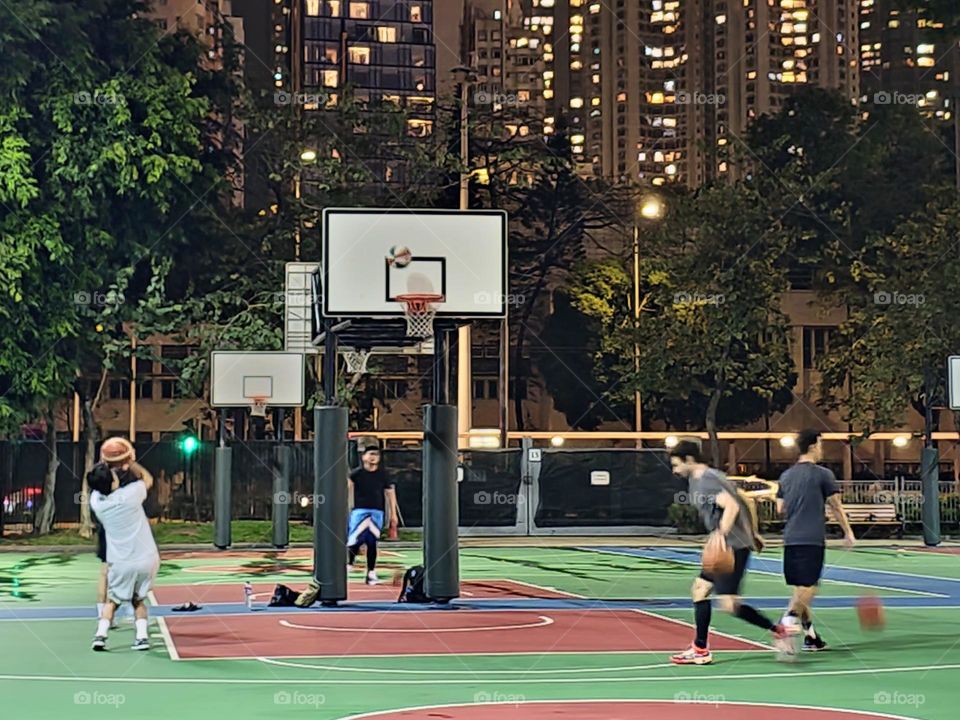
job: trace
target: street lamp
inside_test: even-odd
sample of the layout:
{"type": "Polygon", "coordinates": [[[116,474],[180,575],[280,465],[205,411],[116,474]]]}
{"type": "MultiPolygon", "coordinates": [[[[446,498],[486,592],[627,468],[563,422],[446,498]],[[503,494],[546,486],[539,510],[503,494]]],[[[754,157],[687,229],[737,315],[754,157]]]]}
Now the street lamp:
{"type": "MultiPolygon", "coordinates": [[[[458,78],[460,89],[459,124],[460,138],[460,159],[461,165],[459,183],[459,210],[464,211],[469,210],[469,181],[470,173],[468,112],[469,108],[469,89],[478,77],[475,69],[467,66],[456,66],[450,70],[458,78]]],[[[459,326],[457,343],[458,349],[457,398],[458,434],[462,436],[470,432],[472,425],[472,339],[471,325],[459,326]]],[[[506,369],[508,339],[505,338],[505,320],[501,326],[501,356],[500,399],[501,404],[500,423],[501,445],[506,445],[507,426],[503,418],[508,406],[507,376],[506,369]]]]}
{"type": "MultiPolygon", "coordinates": [[[[640,315],[640,291],[639,246],[640,222],[652,223],[662,220],[666,213],[666,204],[660,195],[653,193],[648,193],[640,198],[636,207],[633,229],[633,286],[634,294],[633,301],[635,332],[639,325],[640,315]]],[[[635,408],[635,431],[639,433],[642,429],[642,400],[640,391],[636,389],[634,398],[635,408]]],[[[634,365],[635,373],[639,376],[640,362],[640,356],[639,343],[635,341],[634,348],[634,365]]],[[[636,448],[643,448],[643,443],[639,436],[636,442],[636,448]]]]}
{"type": "Polygon", "coordinates": [[[314,162],[317,158],[317,153],[315,149],[307,148],[302,151],[300,155],[300,159],[304,162],[314,162]]]}

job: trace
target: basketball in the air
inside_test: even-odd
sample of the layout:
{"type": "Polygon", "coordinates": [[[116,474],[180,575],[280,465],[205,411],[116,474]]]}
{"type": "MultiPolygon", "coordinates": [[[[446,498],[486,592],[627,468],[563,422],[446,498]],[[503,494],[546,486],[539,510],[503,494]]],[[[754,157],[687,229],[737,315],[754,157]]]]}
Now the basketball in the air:
{"type": "Polygon", "coordinates": [[[715,535],[711,535],[704,547],[702,555],[702,567],[704,574],[710,577],[722,576],[732,573],[734,569],[734,556],[733,552],[729,547],[723,548],[719,541],[719,537],[715,535]]]}
{"type": "Polygon", "coordinates": [[[101,457],[104,462],[111,465],[119,465],[130,461],[134,459],[134,449],[131,443],[127,439],[120,437],[111,437],[104,441],[101,447],[101,457]]]}
{"type": "Polygon", "coordinates": [[[879,630],[883,628],[885,624],[885,614],[883,605],[879,598],[871,596],[859,598],[857,602],[857,612],[860,625],[862,630],[879,630]]]}
{"type": "Polygon", "coordinates": [[[388,257],[392,265],[402,268],[407,266],[412,261],[412,253],[408,247],[401,245],[397,245],[390,248],[388,257]]]}

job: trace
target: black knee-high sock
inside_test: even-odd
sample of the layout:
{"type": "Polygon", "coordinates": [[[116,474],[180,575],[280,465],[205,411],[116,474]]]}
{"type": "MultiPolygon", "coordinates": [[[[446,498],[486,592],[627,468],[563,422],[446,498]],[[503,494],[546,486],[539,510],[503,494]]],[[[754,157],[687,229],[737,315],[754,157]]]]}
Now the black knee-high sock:
{"type": "Polygon", "coordinates": [[[742,604],[739,605],[734,614],[739,618],[747,622],[762,628],[769,630],[773,628],[774,624],[764,615],[751,606],[742,604]]]}
{"type": "Polygon", "coordinates": [[[696,630],[696,635],[695,644],[698,648],[705,649],[708,645],[708,637],[712,608],[710,600],[703,600],[694,603],[694,610],[696,630]]]}
{"type": "Polygon", "coordinates": [[[357,556],[359,553],[360,546],[358,543],[357,545],[349,546],[348,550],[349,564],[353,565],[357,556]]]}
{"type": "Polygon", "coordinates": [[[371,572],[375,570],[377,555],[377,545],[375,541],[369,541],[366,546],[367,546],[366,559],[368,572],[371,572]]]}

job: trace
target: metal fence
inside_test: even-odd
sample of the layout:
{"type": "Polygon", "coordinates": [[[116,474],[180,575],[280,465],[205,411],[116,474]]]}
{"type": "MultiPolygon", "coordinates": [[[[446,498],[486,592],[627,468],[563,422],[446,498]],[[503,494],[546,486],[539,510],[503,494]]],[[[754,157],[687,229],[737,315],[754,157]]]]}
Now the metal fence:
{"type": "MultiPolygon", "coordinates": [[[[667,454],[663,450],[533,448],[528,445],[521,449],[461,451],[458,471],[460,524],[464,534],[527,534],[671,532],[680,525],[673,514],[685,485],[671,474],[667,454]]],[[[185,454],[175,441],[136,444],[138,460],[155,475],[155,490],[151,492],[145,509],[150,517],[164,520],[209,521],[213,519],[213,445],[204,443],[193,454],[185,454]]],[[[42,501],[48,454],[42,442],[0,442],[0,531],[19,532],[30,528],[42,501]]],[[[270,520],[277,444],[271,440],[232,444],[232,518],[270,520]]],[[[840,483],[845,503],[893,503],[907,525],[921,522],[922,496],[920,480],[898,478],[887,481],[854,481],[840,483]]],[[[387,449],[383,452],[383,464],[396,486],[404,526],[416,528],[422,525],[421,449],[387,449]]],[[[55,501],[55,526],[75,526],[79,521],[83,447],[77,443],[60,442],[55,501]]],[[[310,522],[312,518],[313,476],[313,443],[292,443],[290,520],[310,522]]],[[[941,522],[949,529],[960,525],[960,487],[954,482],[939,483],[941,522]]],[[[758,503],[761,521],[778,521],[774,502],[758,503]]],[[[350,467],[359,463],[351,444],[350,467]]]]}

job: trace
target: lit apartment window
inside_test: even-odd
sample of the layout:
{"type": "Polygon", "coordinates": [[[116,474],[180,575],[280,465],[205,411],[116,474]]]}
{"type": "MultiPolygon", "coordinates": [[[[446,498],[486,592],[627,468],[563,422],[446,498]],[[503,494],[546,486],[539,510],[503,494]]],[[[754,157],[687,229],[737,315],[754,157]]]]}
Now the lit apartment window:
{"type": "Polygon", "coordinates": [[[329,11],[328,15],[333,17],[337,17],[341,16],[342,12],[341,8],[342,4],[341,0],[328,0],[328,5],[329,11]]]}
{"type": "Polygon", "coordinates": [[[601,5],[598,3],[594,3],[589,6],[589,10],[590,14],[597,14],[599,13],[601,9],[601,5]]]}
{"type": "Polygon", "coordinates": [[[307,0],[306,5],[306,14],[309,16],[320,16],[320,8],[321,4],[320,0],[307,0]]]}
{"type": "Polygon", "coordinates": [[[554,7],[555,3],[555,0],[541,0],[540,4],[540,8],[541,7],[547,8],[554,7]]]}
{"type": "Polygon", "coordinates": [[[421,6],[417,5],[410,6],[410,22],[422,22],[422,13],[421,6]]]}
{"type": "Polygon", "coordinates": [[[369,19],[370,15],[369,4],[366,2],[355,2],[351,1],[349,4],[349,15],[351,18],[362,19],[369,19]]]}
{"type": "Polygon", "coordinates": [[[431,120],[417,119],[412,118],[407,120],[408,132],[409,135],[419,137],[424,137],[430,135],[432,132],[433,124],[431,120]]]}
{"type": "Polygon", "coordinates": [[[321,72],[321,80],[324,87],[336,87],[338,84],[338,72],[335,70],[325,70],[321,72]]]}
{"type": "Polygon", "coordinates": [[[355,64],[362,64],[366,65],[370,64],[370,47],[355,47],[349,47],[348,52],[348,58],[350,63],[355,64]]]}
{"type": "Polygon", "coordinates": [[[377,28],[377,40],[382,43],[395,43],[397,38],[397,32],[395,27],[385,27],[381,26],[377,28]]]}
{"type": "Polygon", "coordinates": [[[569,103],[571,108],[579,108],[583,107],[584,102],[582,97],[578,97],[571,98],[569,103]]]}

